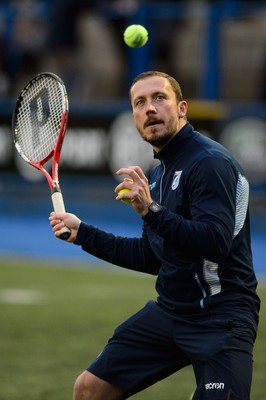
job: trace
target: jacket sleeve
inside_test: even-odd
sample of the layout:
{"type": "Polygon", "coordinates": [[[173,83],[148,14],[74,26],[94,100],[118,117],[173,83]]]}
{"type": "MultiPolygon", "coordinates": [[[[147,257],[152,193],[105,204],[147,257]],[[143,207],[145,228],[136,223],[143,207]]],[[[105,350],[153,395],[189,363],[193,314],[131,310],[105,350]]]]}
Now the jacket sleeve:
{"type": "Polygon", "coordinates": [[[191,219],[186,219],[182,216],[171,211],[165,207],[159,212],[154,214],[150,212],[143,218],[147,225],[148,229],[152,230],[158,235],[163,238],[167,246],[174,248],[180,255],[198,257],[216,262],[223,260],[227,255],[230,249],[232,243],[235,223],[237,174],[232,165],[226,160],[219,158],[209,157],[200,161],[187,178],[186,187],[188,194],[191,217],[191,219]]]}
{"type": "Polygon", "coordinates": [[[114,235],[101,230],[91,225],[85,224],[83,221],[80,226],[75,244],[77,245],[81,245],[82,249],[98,258],[121,267],[154,275],[158,274],[160,267],[160,262],[155,256],[147,239],[145,228],[143,226],[143,234],[141,238],[129,238],[117,236],[114,235]]]}

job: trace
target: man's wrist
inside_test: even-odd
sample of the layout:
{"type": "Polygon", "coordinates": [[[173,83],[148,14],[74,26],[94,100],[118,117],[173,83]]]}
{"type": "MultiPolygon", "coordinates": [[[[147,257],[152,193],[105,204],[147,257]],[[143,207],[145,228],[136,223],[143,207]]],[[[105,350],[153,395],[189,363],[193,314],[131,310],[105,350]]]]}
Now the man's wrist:
{"type": "Polygon", "coordinates": [[[153,221],[157,220],[157,216],[160,214],[164,207],[154,201],[152,201],[148,208],[148,212],[144,215],[142,217],[145,222],[149,224],[155,222],[153,221]]]}
{"type": "Polygon", "coordinates": [[[159,204],[157,202],[153,201],[150,205],[149,207],[149,211],[154,212],[152,213],[157,213],[161,211],[163,207],[159,204]]]}

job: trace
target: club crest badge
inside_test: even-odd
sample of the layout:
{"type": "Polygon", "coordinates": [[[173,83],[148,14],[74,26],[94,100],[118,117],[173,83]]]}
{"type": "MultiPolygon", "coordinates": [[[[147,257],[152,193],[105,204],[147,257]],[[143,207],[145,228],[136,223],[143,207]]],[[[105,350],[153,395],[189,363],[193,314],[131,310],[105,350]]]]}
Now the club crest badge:
{"type": "Polygon", "coordinates": [[[180,176],[181,178],[182,171],[175,171],[173,179],[171,188],[173,189],[171,190],[175,190],[178,186],[180,181],[180,176]]]}

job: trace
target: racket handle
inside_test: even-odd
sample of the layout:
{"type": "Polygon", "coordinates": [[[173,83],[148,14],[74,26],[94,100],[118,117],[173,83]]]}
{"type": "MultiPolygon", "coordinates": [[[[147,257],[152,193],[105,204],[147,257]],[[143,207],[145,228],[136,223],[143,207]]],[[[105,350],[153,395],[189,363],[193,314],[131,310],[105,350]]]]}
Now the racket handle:
{"type": "MultiPolygon", "coordinates": [[[[65,213],[65,208],[62,194],[60,190],[56,189],[53,190],[51,195],[54,211],[57,213],[65,213]]],[[[63,240],[67,240],[70,237],[71,233],[70,229],[65,226],[60,230],[59,235],[58,237],[63,240]]]]}

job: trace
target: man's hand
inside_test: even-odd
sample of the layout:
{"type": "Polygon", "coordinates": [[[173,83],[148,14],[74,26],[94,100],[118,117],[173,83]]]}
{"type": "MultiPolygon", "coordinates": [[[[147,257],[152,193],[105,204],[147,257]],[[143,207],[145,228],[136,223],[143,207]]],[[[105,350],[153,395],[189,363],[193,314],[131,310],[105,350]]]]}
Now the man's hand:
{"type": "Polygon", "coordinates": [[[67,241],[69,242],[73,242],[76,240],[77,234],[81,221],[78,217],[73,214],[67,213],[59,213],[51,212],[49,219],[50,220],[50,224],[56,237],[58,237],[60,233],[60,230],[65,226],[66,226],[71,230],[71,234],[67,241]]]}
{"type": "MultiPolygon", "coordinates": [[[[115,189],[116,194],[122,189],[130,189],[130,193],[127,193],[127,197],[130,198],[132,207],[134,208],[136,212],[140,214],[142,217],[146,215],[149,210],[149,207],[153,200],[152,200],[149,187],[148,180],[141,168],[138,166],[131,166],[131,167],[119,169],[116,173],[118,175],[128,175],[129,178],[125,178],[122,183],[120,183],[115,189]]],[[[120,200],[120,196],[116,196],[116,200],[120,200]]]]}

